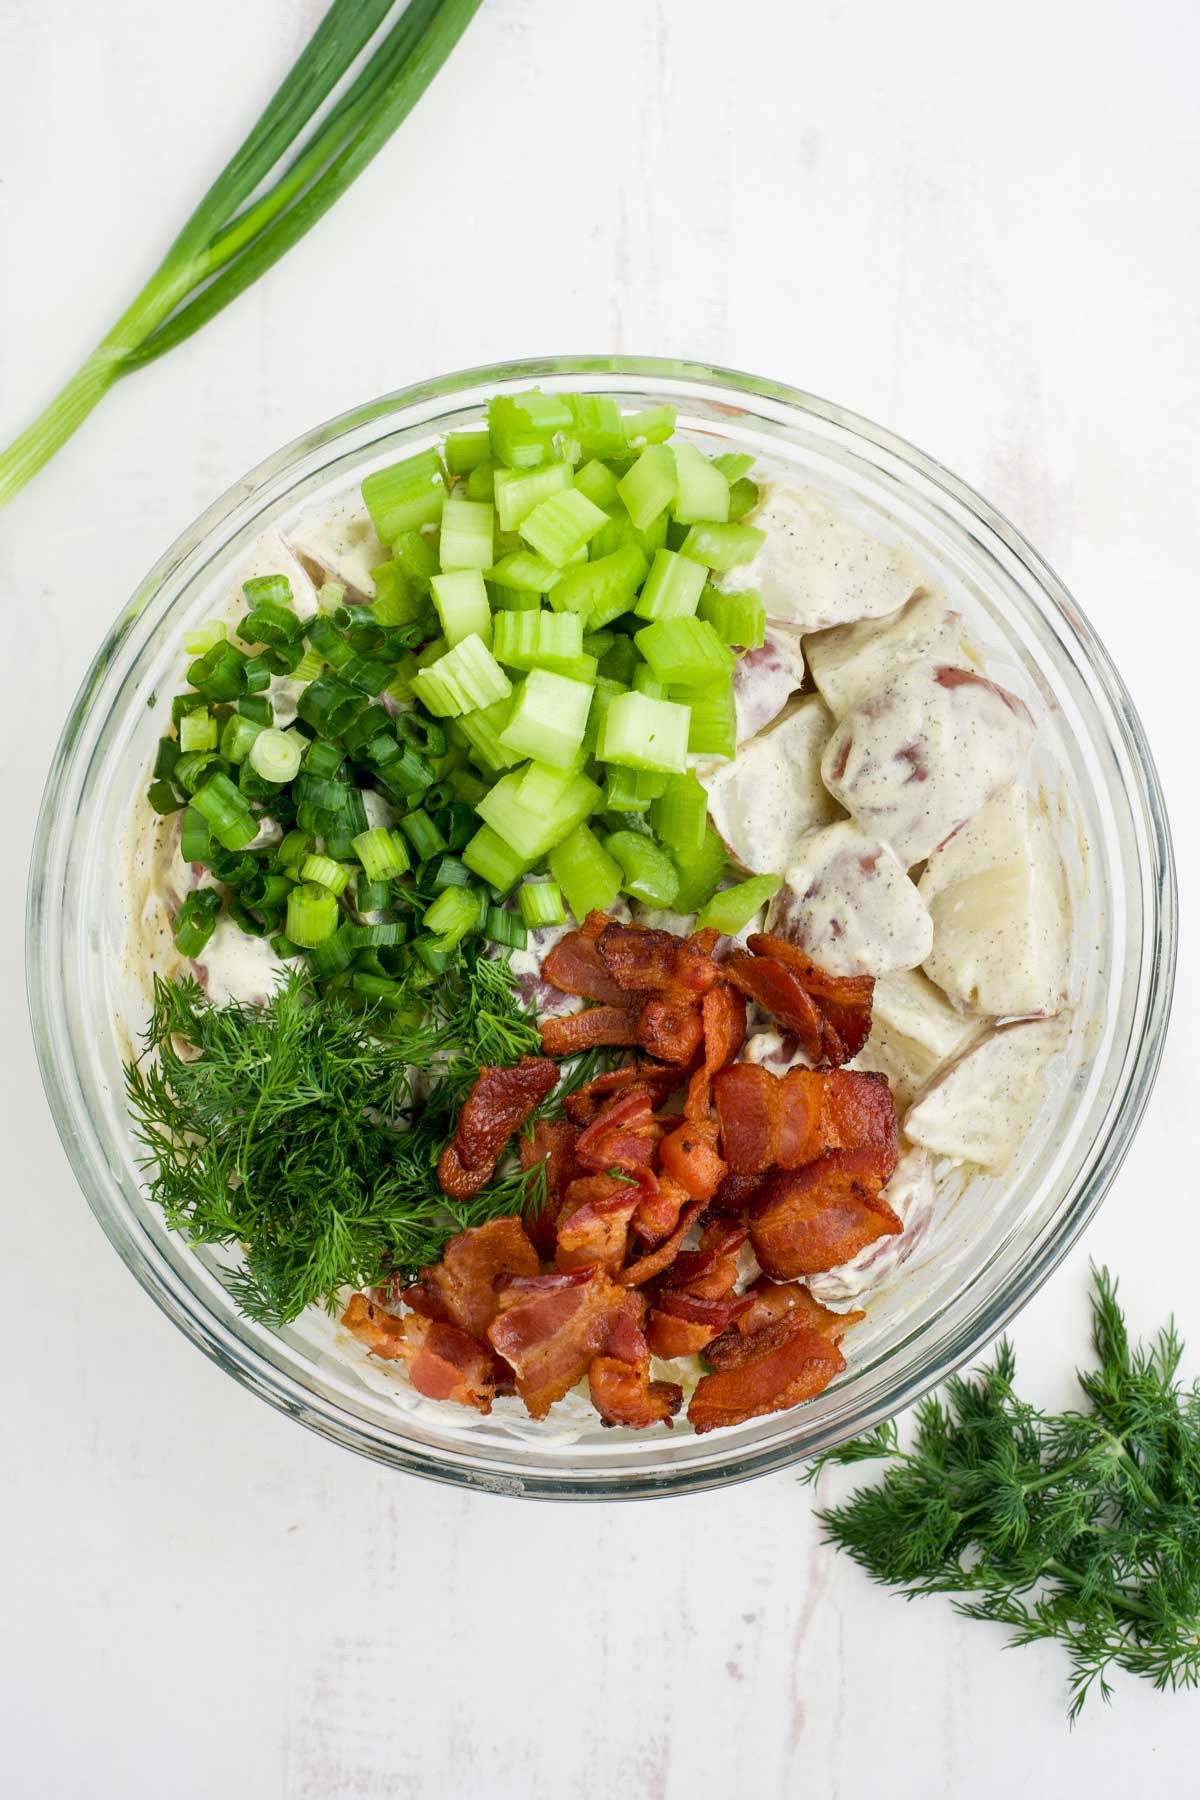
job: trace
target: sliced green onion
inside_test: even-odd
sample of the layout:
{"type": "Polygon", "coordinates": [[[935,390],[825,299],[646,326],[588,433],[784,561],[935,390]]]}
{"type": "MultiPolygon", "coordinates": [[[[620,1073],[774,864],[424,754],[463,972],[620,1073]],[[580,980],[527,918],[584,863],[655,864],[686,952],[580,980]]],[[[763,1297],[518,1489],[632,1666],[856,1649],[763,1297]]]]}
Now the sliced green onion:
{"type": "Polygon", "coordinates": [[[433,599],[447,644],[452,647],[474,632],[486,645],[492,643],[492,618],[483,576],[479,568],[471,567],[436,575],[431,580],[433,599]]]}
{"type": "Polygon", "coordinates": [[[456,803],[462,803],[472,809],[487,790],[487,784],[466,770],[453,770],[449,778],[456,803]]]}
{"type": "Polygon", "coordinates": [[[565,915],[561,890],[554,880],[539,880],[525,883],[517,893],[522,918],[527,926],[533,929],[565,923],[565,915]]]}
{"type": "Polygon", "coordinates": [[[746,590],[736,593],[724,593],[710,585],[705,585],[697,611],[700,619],[712,625],[723,643],[743,649],[753,649],[763,646],[765,634],[765,606],[756,590],[746,590]]]}
{"type": "Polygon", "coordinates": [[[667,773],[681,772],[686,766],[689,720],[688,706],[628,691],[613,698],[606,713],[597,751],[599,759],[638,769],[656,770],[667,773]]]}
{"type": "Polygon", "coordinates": [[[699,854],[703,847],[707,828],[708,799],[706,791],[691,771],[668,778],[660,797],[656,799],[651,809],[651,820],[656,834],[669,851],[691,859],[699,854]]]}
{"type": "Polygon", "coordinates": [[[620,495],[635,529],[641,530],[653,524],[674,501],[676,493],[676,474],[674,457],[670,448],[664,443],[655,443],[642,450],[638,459],[618,484],[620,495]]]}
{"type": "Polygon", "coordinates": [[[749,924],[759,910],[775,897],[782,885],[781,877],[772,873],[756,876],[713,895],[702,908],[697,919],[697,928],[713,927],[728,935],[735,935],[749,924]]]}
{"type": "Polygon", "coordinates": [[[471,872],[458,857],[450,854],[443,854],[434,866],[429,878],[429,884],[436,893],[446,888],[471,885],[471,872]]]}
{"type": "Polygon", "coordinates": [[[344,583],[328,577],[318,589],[317,599],[320,614],[332,614],[344,603],[346,589],[344,583]]]}
{"type": "MultiPolygon", "coordinates": [[[[561,769],[571,766],[582,743],[592,696],[592,686],[536,667],[529,674],[518,694],[508,723],[500,734],[500,741],[509,750],[561,769]]],[[[527,615],[511,615],[516,620],[527,615]]]]}
{"type": "Polygon", "coordinates": [[[213,834],[226,850],[244,849],[257,835],[257,825],[251,815],[248,802],[231,780],[221,772],[212,775],[198,787],[193,797],[193,805],[207,819],[213,834]]]}
{"type": "Polygon", "coordinates": [[[505,892],[513,886],[528,869],[532,860],[520,857],[490,826],[483,824],[463,851],[463,861],[470,870],[499,892],[505,892]]]}
{"type": "Polygon", "coordinates": [[[330,780],[337,775],[345,760],[344,754],[339,747],[328,740],[317,738],[310,743],[303,757],[302,767],[306,772],[323,779],[330,780]]]}
{"type": "Polygon", "coordinates": [[[698,911],[712,896],[724,874],[728,861],[726,846],[717,833],[709,826],[706,831],[701,849],[691,856],[677,851],[673,859],[679,873],[679,887],[673,904],[675,909],[683,915],[698,911]]]}
{"type": "Polygon", "coordinates": [[[476,890],[457,886],[442,891],[423,914],[422,923],[426,929],[442,938],[442,949],[453,948],[479,921],[480,905],[476,890]]]}
{"type": "Polygon", "coordinates": [[[160,816],[167,816],[179,810],[184,804],[172,783],[167,780],[151,781],[147,790],[146,797],[149,804],[160,816]]]}
{"type": "Polygon", "coordinates": [[[550,851],[548,860],[552,875],[560,887],[572,912],[580,923],[594,910],[607,910],[617,897],[622,879],[621,865],[605,849],[587,825],[582,823],[550,851]]]}
{"type": "Polygon", "coordinates": [[[720,680],[729,680],[732,676],[736,660],[731,650],[723,643],[711,624],[693,617],[671,617],[659,619],[638,631],[635,637],[636,646],[657,678],[664,683],[690,687],[703,687],[720,680]]]}
{"type": "Polygon", "coordinates": [[[574,612],[585,618],[589,629],[594,630],[608,624],[632,607],[639,587],[645,578],[649,564],[638,544],[631,542],[602,557],[566,571],[561,580],[550,593],[551,604],[556,612],[574,612]]]}
{"type": "Polygon", "coordinates": [[[389,467],[372,473],[362,481],[362,496],[380,540],[391,544],[402,532],[415,530],[426,523],[436,523],[441,517],[446,498],[445,483],[440,460],[435,450],[428,450],[389,467]]]}
{"type": "Polygon", "coordinates": [[[724,572],[752,560],[765,541],[765,533],[757,528],[740,523],[705,522],[692,524],[682,546],[683,554],[713,570],[724,572]]]}
{"type": "Polygon", "coordinates": [[[218,890],[211,888],[197,888],[187,896],[180,907],[174,923],[174,942],[179,953],[189,958],[197,957],[210,940],[222,907],[222,900],[218,890]]]}
{"type": "Polygon", "coordinates": [[[494,509],[490,503],[451,498],[446,501],[442,516],[439,550],[440,568],[446,572],[469,569],[480,570],[488,569],[493,565],[494,509]]]}
{"type": "Polygon", "coordinates": [[[419,861],[423,861],[447,849],[447,843],[424,809],[417,809],[402,817],[400,827],[412,845],[419,861]]]}
{"type": "Polygon", "coordinates": [[[484,934],[490,941],[509,948],[524,949],[527,944],[527,929],[521,918],[501,907],[488,906],[483,921],[484,934]]]}
{"type": "Polygon", "coordinates": [[[325,666],[324,660],[318,652],[310,648],[304,654],[291,673],[297,681],[308,682],[317,677],[325,666]]]}
{"type": "Polygon", "coordinates": [[[293,888],[289,894],[286,915],[286,935],[296,944],[305,948],[312,948],[333,936],[338,924],[339,912],[337,899],[327,888],[314,884],[306,883],[293,888]]]}
{"type": "Polygon", "coordinates": [[[535,552],[555,567],[562,568],[581,552],[607,521],[607,515],[578,489],[570,488],[552,495],[535,506],[521,524],[520,534],[535,552]]]}
{"type": "Polygon", "coordinates": [[[408,871],[410,864],[407,849],[399,834],[380,827],[369,830],[354,837],[351,847],[371,882],[385,882],[394,880],[408,871]]]}
{"type": "Polygon", "coordinates": [[[363,708],[364,700],[362,694],[338,676],[323,675],[303,688],[296,701],[298,716],[320,736],[336,738],[363,708]]]}
{"type": "Polygon", "coordinates": [[[206,708],[187,713],[179,724],[179,743],[183,752],[211,750],[216,749],[218,742],[218,726],[216,720],[206,708]]]}
{"type": "MultiPolygon", "coordinates": [[[[379,625],[390,628],[405,625],[419,617],[424,607],[424,596],[418,593],[414,586],[398,563],[391,561],[377,566],[370,571],[376,589],[371,611],[379,625]]],[[[311,641],[315,641],[311,628],[308,634],[311,641]]]]}
{"type": "Polygon", "coordinates": [[[729,498],[729,484],[719,469],[693,444],[681,439],[673,445],[676,468],[677,492],[672,510],[674,519],[683,525],[700,521],[724,521],[728,518],[729,498]]]}
{"type": "Polygon", "coordinates": [[[350,872],[344,865],[327,856],[312,854],[306,858],[300,870],[300,876],[302,881],[316,884],[327,889],[336,897],[340,896],[346,888],[350,872]]]}
{"type": "Polygon", "coordinates": [[[373,881],[364,873],[355,879],[354,903],[357,910],[361,913],[380,911],[389,905],[391,898],[391,891],[388,881],[373,881]]]}
{"type": "Polygon", "coordinates": [[[245,695],[237,701],[236,709],[238,714],[262,725],[271,725],[274,721],[274,708],[269,698],[264,695],[245,695]]]}
{"type": "Polygon", "coordinates": [[[230,715],[223,728],[220,741],[221,756],[236,766],[244,761],[255,740],[266,727],[254,719],[244,716],[240,711],[230,715]]]}
{"type": "Polygon", "coordinates": [[[212,619],[192,631],[184,634],[184,650],[190,657],[202,657],[227,638],[227,628],[224,620],[212,619]]]}
{"type": "Polygon", "coordinates": [[[669,908],[674,902],[679,888],[679,875],[670,858],[650,839],[635,831],[623,830],[612,833],[604,839],[604,849],[619,863],[622,872],[621,889],[639,902],[658,908],[669,908]]]}
{"type": "Polygon", "coordinates": [[[309,963],[318,979],[324,980],[350,969],[354,960],[355,949],[349,935],[351,927],[343,925],[332,934],[310,950],[309,963]]]}
{"type": "Polygon", "coordinates": [[[248,761],[256,773],[266,780],[281,783],[291,781],[298,773],[308,742],[297,733],[283,731],[270,726],[260,732],[253,741],[248,752],[248,761]]]}
{"type": "Polygon", "coordinates": [[[276,859],[280,867],[298,876],[298,870],[313,847],[313,840],[307,832],[297,829],[292,829],[285,834],[276,851],[276,859]]]}

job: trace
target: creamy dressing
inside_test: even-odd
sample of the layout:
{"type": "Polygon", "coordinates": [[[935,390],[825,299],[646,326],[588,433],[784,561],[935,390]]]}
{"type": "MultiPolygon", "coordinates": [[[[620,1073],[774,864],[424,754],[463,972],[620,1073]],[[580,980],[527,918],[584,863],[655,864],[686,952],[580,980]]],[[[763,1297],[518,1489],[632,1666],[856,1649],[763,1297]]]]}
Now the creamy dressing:
{"type": "Polygon", "coordinates": [[[318,568],[323,577],[330,577],[346,585],[349,599],[374,599],[376,588],[371,571],[386,560],[388,552],[378,537],[368,513],[347,501],[330,511],[324,509],[306,514],[288,534],[288,542],[301,557],[318,568]]]}
{"type": "Polygon", "coordinates": [[[829,789],[866,831],[886,839],[907,868],[922,860],[992,796],[1013,780],[1033,740],[1034,725],[1022,702],[972,671],[928,662],[906,668],[853,707],[838,724],[823,754],[822,776],[829,789]]]}
{"type": "Polygon", "coordinates": [[[1068,1028],[1062,1019],[1017,1021],[992,1030],[947,1067],[905,1117],[905,1135],[935,1154],[978,1165],[992,1174],[1002,1173],[1016,1155],[1031,1129],[1044,1098],[1048,1064],[1065,1046],[1068,1028]]]}
{"type": "Polygon", "coordinates": [[[763,730],[783,712],[793,694],[802,687],[805,676],[805,664],[800,639],[785,631],[765,631],[763,645],[740,656],[734,672],[735,726],[736,741],[739,746],[763,730]]]}
{"type": "Polygon", "coordinates": [[[845,1265],[807,1278],[808,1288],[819,1301],[836,1308],[860,1303],[887,1281],[913,1253],[927,1233],[933,1217],[936,1194],[933,1162],[927,1150],[917,1147],[903,1152],[883,1196],[903,1223],[903,1232],[878,1238],[845,1265]]]}
{"type": "Polygon", "coordinates": [[[882,975],[894,970],[914,968],[927,958],[932,944],[932,922],[921,896],[889,845],[847,820],[808,833],[797,842],[784,873],[784,886],[770,907],[767,929],[798,944],[815,961],[835,975],[882,975]]]}
{"type": "Polygon", "coordinates": [[[835,719],[885,684],[896,671],[912,663],[929,660],[948,665],[962,665],[965,659],[960,615],[948,610],[941,595],[921,588],[897,612],[882,618],[837,626],[806,638],[803,648],[818,689],[835,719]]]}
{"type": "Polygon", "coordinates": [[[755,873],[774,873],[785,867],[794,845],[806,831],[836,819],[839,809],[821,780],[820,759],[833,722],[819,695],[809,695],[795,702],[768,729],[741,747],[735,760],[700,774],[708,793],[710,820],[739,864],[755,873]]]}

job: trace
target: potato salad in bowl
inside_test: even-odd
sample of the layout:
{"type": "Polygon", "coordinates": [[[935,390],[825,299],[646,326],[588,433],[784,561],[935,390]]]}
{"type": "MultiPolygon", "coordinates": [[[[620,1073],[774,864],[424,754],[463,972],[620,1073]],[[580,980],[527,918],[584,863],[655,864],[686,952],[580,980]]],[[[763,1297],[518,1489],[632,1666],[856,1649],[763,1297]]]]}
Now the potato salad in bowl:
{"type": "Polygon", "coordinates": [[[926,1379],[1039,1280],[1067,1242],[1062,1200],[1093,1152],[1100,1117],[1134,1104],[1114,1073],[1130,1021],[1105,1017],[1116,930],[1133,926],[1105,797],[1081,783],[1091,749],[996,580],[981,580],[978,545],[886,466],[872,471],[838,417],[806,439],[777,401],[724,391],[630,391],[585,369],[475,389],[335,467],[256,510],[190,580],[187,615],[160,638],[154,690],[119,751],[126,806],[101,885],[103,982],[141,1226],[224,1328],[302,1390],[301,1417],[405,1466],[519,1492],[654,1492],[752,1472],[856,1430],[919,1360],[926,1379]]]}

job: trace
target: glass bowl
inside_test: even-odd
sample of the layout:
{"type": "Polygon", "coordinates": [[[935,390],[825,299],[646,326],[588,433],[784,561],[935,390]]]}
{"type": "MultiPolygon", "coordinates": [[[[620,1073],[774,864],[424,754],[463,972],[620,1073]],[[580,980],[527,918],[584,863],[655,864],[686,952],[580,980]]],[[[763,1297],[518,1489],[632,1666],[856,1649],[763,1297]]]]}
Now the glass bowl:
{"type": "Polygon", "coordinates": [[[128,1268],[183,1332],[236,1379],[317,1432],[384,1463],[463,1486],[512,1495],[613,1499],[702,1490],[800,1461],[900,1411],[978,1352],[1038,1289],[1094,1215],[1130,1143],[1156,1074],[1169,1013],[1177,908],[1163,797],[1139,720],[1110,659],[1071,597],[1021,536],[963,483],[897,437],[825,401],[746,374],[663,360],[592,357],[529,361],[453,374],[380,399],[327,423],[271,457],[213,505],[160,559],[104,642],[72,707],[47,783],[34,850],[28,916],[30,1002],[41,1069],[57,1126],[87,1200],[128,1268]],[[221,1283],[222,1259],[167,1231],[144,1193],[123,1103],[122,1064],[139,1024],[122,1013],[117,976],[128,901],[116,853],[162,726],[163,702],[182,683],[182,635],[228,593],[239,561],[262,531],[355,489],[367,471],[479,421],[488,396],[538,384],[548,391],[602,391],[629,407],[675,403],[681,428],[713,448],[748,451],[798,478],[836,491],[841,506],[907,544],[961,612],[991,671],[1025,698],[1039,722],[1038,776],[1077,846],[1071,1035],[1035,1129],[1004,1177],[945,1180],[932,1226],[850,1340],[849,1369],[810,1404],[714,1434],[605,1432],[596,1418],[533,1422],[424,1403],[318,1314],[275,1332],[241,1318],[221,1283]]]}

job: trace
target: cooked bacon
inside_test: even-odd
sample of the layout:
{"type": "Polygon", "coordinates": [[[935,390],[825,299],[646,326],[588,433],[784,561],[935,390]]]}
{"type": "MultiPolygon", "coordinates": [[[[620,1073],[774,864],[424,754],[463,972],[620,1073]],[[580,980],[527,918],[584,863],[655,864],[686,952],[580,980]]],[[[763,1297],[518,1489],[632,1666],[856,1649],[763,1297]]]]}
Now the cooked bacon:
{"type": "Polygon", "coordinates": [[[832,1065],[839,1066],[857,1055],[867,1041],[871,1027],[874,977],[840,977],[831,974],[812,961],[799,947],[771,934],[752,934],[748,941],[751,952],[756,956],[772,958],[792,970],[817,1007],[822,1023],[822,1057],[832,1065]]]}
{"type": "Polygon", "coordinates": [[[618,922],[612,914],[599,910],[592,910],[586,916],[580,929],[583,935],[595,942],[607,927],[618,922]]]}
{"type": "Polygon", "coordinates": [[[684,941],[670,932],[634,925],[609,923],[595,941],[601,963],[619,989],[626,993],[659,993],[675,985],[677,960],[684,941]]]}
{"type": "Polygon", "coordinates": [[[674,1066],[644,1061],[634,1061],[595,1077],[574,1093],[564,1096],[563,1105],[568,1115],[576,1124],[587,1125],[596,1115],[603,1101],[632,1087],[644,1087],[651,1097],[651,1107],[656,1110],[686,1078],[686,1073],[674,1066]]]}
{"type": "Polygon", "coordinates": [[[783,1342],[801,1326],[818,1332],[836,1345],[847,1330],[866,1316],[861,1310],[839,1314],[818,1302],[807,1287],[798,1282],[776,1283],[763,1276],[748,1292],[753,1302],[731,1329],[710,1345],[706,1353],[707,1362],[716,1370],[740,1367],[783,1342]]]}
{"type": "MultiPolygon", "coordinates": [[[[884,1181],[890,1179],[899,1155],[898,1128],[894,1102],[887,1079],[882,1073],[842,1070],[823,1072],[821,1083],[820,1129],[822,1151],[871,1147],[885,1152],[886,1171],[884,1181]]],[[[792,1075],[806,1076],[807,1071],[792,1071],[792,1075]]],[[[792,1076],[786,1076],[783,1084],[787,1089],[792,1076]]]]}
{"type": "Polygon", "coordinates": [[[688,1190],[670,1174],[660,1170],[658,1174],[656,1193],[644,1195],[633,1222],[634,1232],[641,1241],[650,1244],[658,1243],[675,1230],[682,1210],[691,1200],[688,1190]]]}
{"type": "Polygon", "coordinates": [[[539,1027],[544,1049],[549,1056],[567,1057],[597,1046],[631,1046],[638,1043],[638,1012],[611,1005],[598,1005],[582,1012],[543,1020],[539,1027]]]}
{"type": "Polygon", "coordinates": [[[718,1124],[713,1120],[686,1121],[662,1140],[659,1150],[662,1166],[695,1198],[707,1200],[713,1196],[726,1172],[726,1164],[717,1151],[718,1124]]]}
{"type": "Polygon", "coordinates": [[[714,928],[704,928],[690,936],[678,946],[673,986],[700,997],[708,994],[716,985],[724,980],[724,970],[714,959],[714,952],[722,934],[714,928]]]}
{"type": "Polygon", "coordinates": [[[704,1298],[688,1293],[666,1291],[659,1294],[650,1313],[646,1329],[647,1340],[654,1355],[666,1359],[698,1353],[727,1329],[750,1304],[748,1296],[730,1296],[719,1298],[704,1298]]]}
{"type": "Polygon", "coordinates": [[[494,1285],[496,1276],[537,1274],[540,1266],[538,1256],[518,1216],[503,1216],[457,1235],[446,1244],[440,1263],[421,1269],[416,1284],[402,1295],[408,1305],[425,1316],[447,1320],[477,1339],[483,1337],[498,1308],[494,1285]]]}
{"type": "Polygon", "coordinates": [[[594,1170],[620,1169],[633,1173],[644,1169],[648,1175],[663,1129],[653,1115],[649,1093],[640,1085],[611,1101],[581,1133],[576,1146],[576,1158],[583,1167],[594,1170]]]}
{"type": "Polygon", "coordinates": [[[678,1216],[678,1222],[669,1236],[643,1257],[629,1264],[615,1277],[623,1287],[638,1287],[657,1276],[670,1266],[679,1253],[688,1234],[704,1209],[704,1202],[693,1200],[684,1205],[678,1216]]]}
{"type": "Polygon", "coordinates": [[[788,1408],[818,1395],[846,1365],[840,1351],[821,1333],[801,1326],[781,1344],[739,1367],[705,1374],[696,1386],[688,1410],[688,1418],[697,1435],[788,1408]]]}
{"type": "Polygon", "coordinates": [[[745,998],[737,988],[721,983],[705,993],[702,1003],[702,1023],[704,1047],[704,1065],[691,1079],[684,1111],[688,1119],[708,1119],[711,1107],[711,1079],[717,1071],[732,1061],[744,1041],[747,1021],[745,998]]]}
{"type": "Polygon", "coordinates": [[[683,1389],[675,1383],[650,1381],[650,1350],[642,1327],[645,1305],[642,1294],[630,1289],[610,1328],[602,1354],[592,1360],[588,1373],[591,1400],[606,1427],[619,1425],[638,1430],[660,1422],[669,1425],[682,1404],[683,1389]]]}
{"type": "Polygon", "coordinates": [[[638,1185],[612,1175],[593,1175],[575,1179],[567,1187],[557,1225],[556,1266],[565,1272],[594,1266],[611,1275],[620,1270],[625,1258],[629,1222],[640,1201],[642,1191],[638,1185]]]}
{"type": "Polygon", "coordinates": [[[736,1175],[760,1175],[778,1161],[782,1115],[782,1091],[778,1078],[758,1064],[744,1062],[731,1065],[714,1075],[713,1089],[724,1157],[731,1172],[736,1175]]]}
{"type": "Polygon", "coordinates": [[[532,1417],[538,1420],[583,1377],[592,1359],[602,1349],[614,1318],[626,1296],[601,1270],[585,1269],[512,1278],[499,1289],[500,1312],[487,1333],[492,1346],[515,1370],[517,1390],[532,1417]]]}
{"type": "Polygon", "coordinates": [[[847,1262],[878,1237],[901,1232],[902,1223],[880,1192],[887,1177],[888,1152],[875,1148],[832,1151],[795,1171],[776,1170],[764,1183],[750,1209],[751,1243],[765,1273],[784,1278],[817,1273],[847,1262]]]}
{"type": "Polygon", "coordinates": [[[626,1003],[626,991],[610,975],[600,957],[595,937],[587,935],[584,930],[575,930],[560,939],[542,960],[541,970],[543,978],[562,992],[592,1000],[621,1006],[626,1003]]]}
{"type": "Polygon", "coordinates": [[[455,1199],[465,1199],[476,1193],[489,1181],[500,1153],[514,1133],[555,1086],[559,1070],[546,1058],[523,1057],[517,1066],[510,1068],[484,1066],[460,1112],[453,1138],[439,1158],[438,1177],[442,1190],[455,1199]]]}
{"type": "Polygon", "coordinates": [[[699,1052],[703,1035],[703,1026],[701,1005],[698,998],[669,994],[648,999],[638,1015],[636,1041],[646,1052],[662,1061],[679,1065],[690,1065],[699,1052]]]}
{"type": "Polygon", "coordinates": [[[726,969],[729,980],[745,994],[754,1000],[796,1037],[805,1056],[814,1064],[822,1058],[822,1020],[816,1005],[793,970],[774,958],[737,951],[727,960],[726,969]]]}
{"type": "Polygon", "coordinates": [[[405,1362],[412,1387],[430,1399],[449,1401],[489,1414],[496,1389],[493,1353],[454,1324],[411,1313],[398,1320],[361,1293],[352,1297],[341,1323],[370,1348],[374,1356],[405,1362]]]}
{"type": "Polygon", "coordinates": [[[565,1188],[578,1171],[574,1149],[580,1132],[577,1126],[566,1121],[538,1120],[532,1140],[522,1136],[519,1143],[521,1167],[527,1170],[542,1160],[546,1162],[546,1204],[525,1219],[525,1228],[540,1256],[547,1259],[553,1257],[556,1240],[556,1227],[565,1188]]]}
{"type": "Polygon", "coordinates": [[[762,1174],[771,1167],[798,1168],[827,1151],[872,1146],[888,1151],[893,1168],[899,1148],[894,1103],[885,1077],[872,1073],[844,1070],[795,1070],[780,1078],[759,1065],[740,1063],[718,1072],[713,1082],[723,1153],[731,1172],[740,1175],[762,1174]]]}
{"type": "Polygon", "coordinates": [[[731,1293],[739,1276],[738,1253],[748,1239],[748,1228],[743,1222],[721,1217],[705,1225],[698,1250],[682,1252],[662,1277],[663,1289],[683,1291],[702,1298],[722,1298],[731,1293]]]}
{"type": "Polygon", "coordinates": [[[742,1215],[761,1185],[761,1175],[729,1172],[723,1179],[710,1203],[709,1212],[727,1215],[742,1215]]]}

